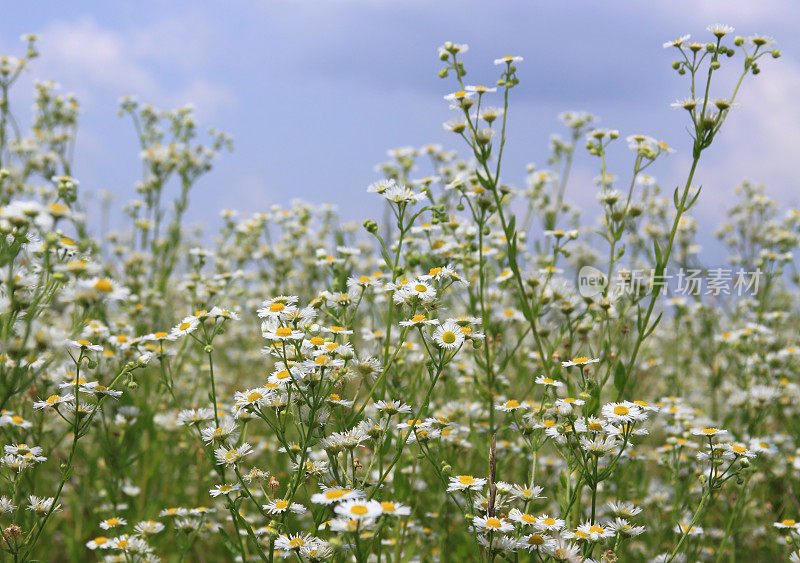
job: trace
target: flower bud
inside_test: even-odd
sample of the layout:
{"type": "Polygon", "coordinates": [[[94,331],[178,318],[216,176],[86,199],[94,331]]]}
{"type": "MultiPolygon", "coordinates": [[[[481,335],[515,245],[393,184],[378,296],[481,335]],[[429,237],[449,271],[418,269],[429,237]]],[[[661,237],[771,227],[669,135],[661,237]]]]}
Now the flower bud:
{"type": "Polygon", "coordinates": [[[372,234],[373,234],[377,233],[378,229],[378,225],[377,224],[374,220],[370,219],[366,219],[362,224],[367,231],[372,234]]]}

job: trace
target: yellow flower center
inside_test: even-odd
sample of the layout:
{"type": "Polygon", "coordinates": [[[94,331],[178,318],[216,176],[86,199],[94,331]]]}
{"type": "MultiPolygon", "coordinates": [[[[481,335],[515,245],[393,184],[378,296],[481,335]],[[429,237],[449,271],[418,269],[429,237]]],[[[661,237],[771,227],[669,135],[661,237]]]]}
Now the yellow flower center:
{"type": "Polygon", "coordinates": [[[186,322],[179,324],[179,330],[184,331],[188,329],[191,325],[191,323],[186,322]]]}
{"type": "Polygon", "coordinates": [[[386,512],[394,512],[396,509],[394,503],[390,502],[380,502],[382,509],[386,512]]]}
{"type": "Polygon", "coordinates": [[[272,312],[279,312],[285,309],[285,305],[283,303],[275,302],[276,303],[272,303],[269,307],[269,311],[272,312]]]}
{"type": "Polygon", "coordinates": [[[622,405],[617,405],[619,406],[614,407],[613,412],[616,415],[622,416],[626,415],[630,412],[628,408],[622,405]]]}
{"type": "Polygon", "coordinates": [[[94,289],[100,292],[105,293],[109,293],[113,291],[113,287],[112,283],[108,280],[104,279],[99,279],[94,285],[94,289]]]}
{"type": "Polygon", "coordinates": [[[97,545],[104,545],[108,541],[106,537],[97,537],[94,539],[94,543],[97,545]]]}
{"type": "Polygon", "coordinates": [[[501,528],[502,525],[501,520],[495,517],[491,517],[487,519],[486,523],[486,527],[491,528],[497,529],[501,528]]]}
{"type": "Polygon", "coordinates": [[[575,363],[585,363],[588,361],[588,357],[577,357],[572,360],[574,364],[575,363]]]}
{"type": "Polygon", "coordinates": [[[296,538],[292,538],[289,542],[289,546],[293,548],[298,548],[303,547],[306,543],[303,539],[299,537],[294,537],[296,538]]]}
{"type": "Polygon", "coordinates": [[[555,519],[548,517],[549,518],[545,518],[543,521],[545,525],[550,526],[555,525],[556,521],[555,519]]]}
{"type": "Polygon", "coordinates": [[[280,500],[275,503],[275,507],[278,509],[284,509],[288,507],[289,505],[289,501],[285,500],[280,500]]]}
{"type": "Polygon", "coordinates": [[[537,534],[533,534],[529,537],[528,542],[529,544],[539,546],[544,544],[545,542],[544,538],[541,535],[537,534]]]}
{"type": "Polygon", "coordinates": [[[357,515],[364,515],[368,513],[368,507],[364,505],[356,504],[358,505],[353,505],[350,509],[350,513],[357,515]]]}
{"type": "Polygon", "coordinates": [[[327,499],[333,499],[340,498],[350,491],[346,489],[334,489],[336,490],[331,490],[326,492],[325,495],[327,499]]]}
{"type": "Polygon", "coordinates": [[[528,514],[524,514],[521,516],[521,520],[527,523],[536,523],[537,519],[533,516],[528,514]]]}
{"type": "Polygon", "coordinates": [[[794,526],[796,522],[792,519],[786,519],[781,522],[784,526],[794,526]]]}
{"type": "Polygon", "coordinates": [[[442,341],[447,344],[451,344],[455,342],[456,338],[455,332],[451,331],[447,331],[442,334],[442,341]]]}
{"type": "Polygon", "coordinates": [[[290,336],[292,332],[291,328],[287,327],[281,327],[277,329],[276,328],[275,334],[280,337],[285,337],[290,336]]]}
{"type": "Polygon", "coordinates": [[[469,475],[461,475],[458,477],[460,484],[465,485],[473,484],[475,481],[473,476],[469,475]]]}
{"type": "Polygon", "coordinates": [[[254,402],[259,400],[263,398],[263,396],[258,392],[254,391],[249,394],[247,398],[248,402],[254,402]]]}
{"type": "Polygon", "coordinates": [[[505,403],[506,408],[516,408],[520,406],[520,403],[516,400],[510,400],[505,403]]]}

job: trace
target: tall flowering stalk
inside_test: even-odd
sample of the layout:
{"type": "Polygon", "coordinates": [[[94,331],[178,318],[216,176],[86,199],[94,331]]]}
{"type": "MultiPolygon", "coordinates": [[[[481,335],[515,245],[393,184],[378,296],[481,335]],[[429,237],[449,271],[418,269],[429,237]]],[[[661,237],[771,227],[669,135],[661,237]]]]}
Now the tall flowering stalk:
{"type": "Polygon", "coordinates": [[[757,269],[764,284],[743,296],[721,290],[722,268],[707,268],[707,292],[680,296],[661,282],[669,268],[700,264],[694,206],[701,192],[692,185],[702,156],[721,132],[747,75],[759,74],[765,57],[781,55],[764,36],[729,39],[731,28],[711,25],[708,44],[682,38],[665,45],[679,54],[672,68],[690,80],[689,97],[673,104],[690,116],[691,164],[685,181],[665,199],[654,173],[673,148],[648,136],[597,128],[593,114],[571,110],[560,115],[568,134],[550,138],[549,169],[528,165],[523,188],[512,186],[503,170],[516,90],[530,61],[511,55],[494,60],[499,75],[492,85],[469,84],[465,44],[445,43],[439,51],[442,78],[452,78],[455,90],[445,96],[456,116],[444,125],[459,137],[466,154],[436,145],[392,149],[367,191],[384,205],[384,222],[340,223],[334,207],[299,202],[250,213],[222,210],[217,236],[184,227],[194,186],[232,140],[213,128],[204,141],[190,107],[164,112],[126,96],[120,106],[135,126],[143,172],[136,196],[104,239],[92,236],[91,210],[71,172],[79,105],[50,82],[36,84],[33,128],[24,132],[10,107],[8,91],[37,54],[35,37],[25,36],[26,58],[0,57],[0,433],[0,546],[8,560],[193,561],[197,560],[406,562],[419,560],[654,561],[800,558],[800,526],[797,514],[796,414],[800,400],[795,250],[800,244],[800,210],[781,211],[760,186],[744,182],[718,235],[731,252],[730,267],[757,269]],[[597,162],[597,222],[587,222],[576,204],[573,167],[597,162]],[[729,97],[712,96],[721,69],[738,53],[745,61],[729,97]],[[633,154],[630,175],[620,187],[609,163],[622,137],[633,154]]]}

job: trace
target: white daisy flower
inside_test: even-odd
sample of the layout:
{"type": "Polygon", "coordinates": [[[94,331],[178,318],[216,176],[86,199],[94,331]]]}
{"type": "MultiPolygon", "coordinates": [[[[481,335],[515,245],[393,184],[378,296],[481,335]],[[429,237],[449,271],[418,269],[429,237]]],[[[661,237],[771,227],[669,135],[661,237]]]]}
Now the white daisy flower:
{"type": "Polygon", "coordinates": [[[503,519],[493,516],[488,516],[484,517],[480,516],[475,516],[472,521],[474,526],[480,531],[485,532],[499,532],[504,533],[512,531],[514,528],[513,524],[503,519]]]}
{"type": "Polygon", "coordinates": [[[348,500],[337,504],[334,510],[340,516],[356,520],[367,520],[376,518],[382,514],[383,510],[379,502],[372,500],[366,500],[356,499],[354,500],[348,500]]]}
{"type": "Polygon", "coordinates": [[[448,320],[443,324],[437,327],[434,332],[432,338],[438,347],[448,350],[456,350],[463,344],[465,337],[461,329],[461,327],[454,322],[448,320]]]}

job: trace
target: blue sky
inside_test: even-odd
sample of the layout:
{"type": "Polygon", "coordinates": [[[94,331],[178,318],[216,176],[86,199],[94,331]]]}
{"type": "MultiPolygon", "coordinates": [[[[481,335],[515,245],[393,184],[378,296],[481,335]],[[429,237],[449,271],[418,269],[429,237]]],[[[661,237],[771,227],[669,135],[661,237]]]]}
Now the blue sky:
{"type": "MultiPolygon", "coordinates": [[[[685,83],[669,68],[674,56],[661,48],[662,42],[686,33],[705,39],[707,23],[735,25],[737,34],[763,33],[775,37],[784,55],[779,61],[765,61],[762,74],[745,84],[740,103],[718,144],[710,150],[696,179],[706,190],[694,215],[706,218],[707,232],[717,225],[734,186],[744,178],[767,183],[769,192],[791,206],[799,203],[794,159],[800,144],[800,36],[796,32],[800,3],[792,0],[561,1],[312,0],[197,2],[143,0],[135,2],[37,1],[35,11],[22,1],[8,7],[0,24],[0,50],[10,54],[22,53],[18,37],[27,31],[41,34],[41,55],[25,79],[52,78],[82,99],[83,111],[75,173],[86,190],[108,189],[119,195],[119,205],[131,198],[140,169],[132,126],[116,115],[118,97],[130,93],[163,109],[193,102],[203,125],[213,125],[234,135],[236,151],[221,156],[214,171],[199,184],[189,211],[189,220],[213,224],[221,207],[254,211],[298,197],[312,201],[338,203],[344,219],[359,220],[377,213],[379,203],[364,196],[365,186],[379,177],[373,168],[389,148],[433,142],[460,149],[458,139],[440,126],[450,116],[442,96],[452,90],[452,83],[438,79],[437,46],[448,40],[471,45],[465,60],[473,83],[490,83],[496,78],[492,59],[509,53],[526,57],[518,72],[522,82],[512,97],[510,136],[503,179],[521,186],[527,162],[544,166],[549,134],[561,131],[556,115],[566,109],[588,110],[599,116],[603,127],[650,134],[673,145],[679,152],[651,169],[666,188],[684,179],[690,154],[684,116],[668,104],[687,93],[685,83]]],[[[583,153],[578,160],[569,195],[593,205],[591,178],[597,174],[596,161],[583,153]]],[[[621,142],[610,169],[624,179],[628,173],[630,158],[621,142]]]]}

